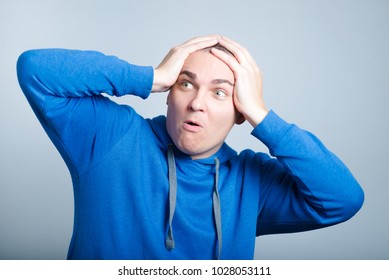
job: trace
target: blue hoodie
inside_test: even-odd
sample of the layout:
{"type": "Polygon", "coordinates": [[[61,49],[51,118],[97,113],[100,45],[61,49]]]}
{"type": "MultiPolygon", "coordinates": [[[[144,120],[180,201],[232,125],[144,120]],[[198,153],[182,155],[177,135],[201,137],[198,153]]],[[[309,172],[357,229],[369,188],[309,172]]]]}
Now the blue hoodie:
{"type": "Polygon", "coordinates": [[[20,56],[17,65],[19,83],[31,106],[48,135],[59,151],[67,165],[72,179],[75,205],[74,228],[68,255],[68,259],[253,259],[256,236],[267,234],[286,233],[310,230],[336,224],[351,218],[362,206],[364,196],[361,188],[345,165],[312,134],[284,121],[273,111],[251,132],[268,147],[271,155],[245,150],[238,154],[225,143],[216,154],[208,158],[194,160],[176,148],[167,132],[165,115],[148,120],[142,117],[130,106],[118,104],[101,93],[113,96],[135,95],[145,99],[149,96],[153,81],[153,68],[133,65],[113,56],[107,56],[98,52],[56,49],[26,51],[20,56]]]}

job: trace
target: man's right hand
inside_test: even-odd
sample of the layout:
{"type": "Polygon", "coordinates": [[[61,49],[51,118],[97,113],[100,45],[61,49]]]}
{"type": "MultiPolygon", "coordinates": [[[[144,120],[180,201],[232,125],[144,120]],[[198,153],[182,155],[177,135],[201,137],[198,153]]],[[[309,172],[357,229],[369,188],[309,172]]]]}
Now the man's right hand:
{"type": "Polygon", "coordinates": [[[216,35],[211,35],[209,36],[197,37],[187,41],[180,45],[172,48],[159,65],[155,68],[154,73],[154,79],[152,88],[151,92],[163,92],[169,90],[173,86],[177,79],[181,71],[185,61],[190,54],[197,51],[217,44],[219,39],[222,36],[216,35]]]}

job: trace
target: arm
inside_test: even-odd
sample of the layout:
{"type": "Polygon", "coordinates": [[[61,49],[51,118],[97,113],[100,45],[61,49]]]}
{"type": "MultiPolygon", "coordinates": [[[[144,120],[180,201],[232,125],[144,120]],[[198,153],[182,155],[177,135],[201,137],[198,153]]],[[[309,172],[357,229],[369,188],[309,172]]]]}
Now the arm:
{"type": "Polygon", "coordinates": [[[41,50],[32,50],[24,52],[19,58],[17,64],[17,72],[20,85],[27,96],[33,99],[34,103],[42,104],[47,96],[68,97],[84,97],[98,95],[104,92],[110,95],[121,96],[127,94],[132,94],[137,95],[143,98],[147,98],[151,89],[153,75],[153,71],[152,67],[147,67],[132,65],[114,56],[107,56],[101,53],[94,51],[87,51],[56,49],[43,49],[41,50]]]}
{"type": "Polygon", "coordinates": [[[284,121],[271,110],[267,117],[251,133],[260,140],[268,147],[270,152],[276,159],[267,158],[261,165],[261,171],[260,200],[257,229],[257,235],[265,234],[295,232],[309,230],[336,224],[348,220],[359,210],[363,203],[364,195],[362,189],[351,173],[341,160],[326,148],[319,139],[312,134],[284,121]]]}
{"type": "Polygon", "coordinates": [[[126,107],[120,106],[100,94],[104,92],[111,95],[120,96],[127,94],[135,94],[145,99],[150,92],[153,78],[153,68],[136,66],[112,56],[107,56],[97,52],[56,49],[26,51],[20,56],[17,65],[17,72],[20,85],[30,104],[45,130],[65,160],[72,174],[79,174],[87,170],[90,165],[99,160],[129,129],[133,115],[133,111],[126,107]]]}
{"type": "Polygon", "coordinates": [[[231,68],[235,76],[234,100],[236,108],[250,123],[254,127],[253,134],[269,148],[270,152],[276,159],[264,158],[259,155],[260,168],[260,199],[257,234],[263,234],[307,230],[335,224],[347,220],[357,212],[363,203],[363,191],[345,165],[332,153],[312,134],[282,120],[273,112],[269,112],[264,103],[262,93],[262,75],[253,58],[246,49],[230,39],[222,38],[218,42],[231,51],[234,57],[228,55],[215,49],[211,51],[231,68]]]}

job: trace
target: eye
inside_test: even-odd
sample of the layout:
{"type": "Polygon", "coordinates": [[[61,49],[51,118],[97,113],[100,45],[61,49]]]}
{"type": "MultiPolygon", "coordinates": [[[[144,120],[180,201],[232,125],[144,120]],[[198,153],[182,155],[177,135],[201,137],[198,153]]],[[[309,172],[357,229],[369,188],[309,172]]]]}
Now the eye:
{"type": "Polygon", "coordinates": [[[215,93],[216,97],[219,99],[225,99],[223,98],[227,97],[227,93],[222,90],[217,90],[215,93]]]}
{"type": "Polygon", "coordinates": [[[185,89],[192,89],[193,87],[193,86],[190,82],[186,81],[182,81],[184,82],[181,82],[181,87],[185,89]]]}

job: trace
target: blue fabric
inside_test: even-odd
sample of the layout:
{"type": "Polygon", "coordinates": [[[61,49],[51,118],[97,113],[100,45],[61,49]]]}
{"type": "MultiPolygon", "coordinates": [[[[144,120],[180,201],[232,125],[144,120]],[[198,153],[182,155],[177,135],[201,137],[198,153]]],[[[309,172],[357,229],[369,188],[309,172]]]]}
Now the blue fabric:
{"type": "Polygon", "coordinates": [[[165,240],[168,229],[168,187],[167,148],[172,142],[166,130],[166,119],[163,115],[152,119],[144,119],[131,107],[118,104],[100,93],[105,93],[112,96],[135,95],[145,99],[149,96],[153,80],[153,68],[133,65],[113,56],[107,56],[98,52],[56,49],[27,51],[20,56],[17,66],[18,78],[22,89],[45,130],[63,157],[70,171],[73,183],[75,202],[74,230],[68,254],[68,259],[213,259],[217,253],[217,239],[212,207],[212,198],[215,176],[214,158],[218,157],[220,161],[219,182],[223,244],[220,259],[252,259],[257,235],[293,232],[315,229],[339,223],[351,218],[361,207],[364,199],[363,191],[346,166],[312,134],[284,121],[273,110],[251,133],[268,147],[271,155],[246,150],[238,154],[225,143],[217,153],[209,158],[194,160],[174,148],[177,172],[177,203],[173,222],[175,245],[173,250],[166,249],[165,240]]]}

